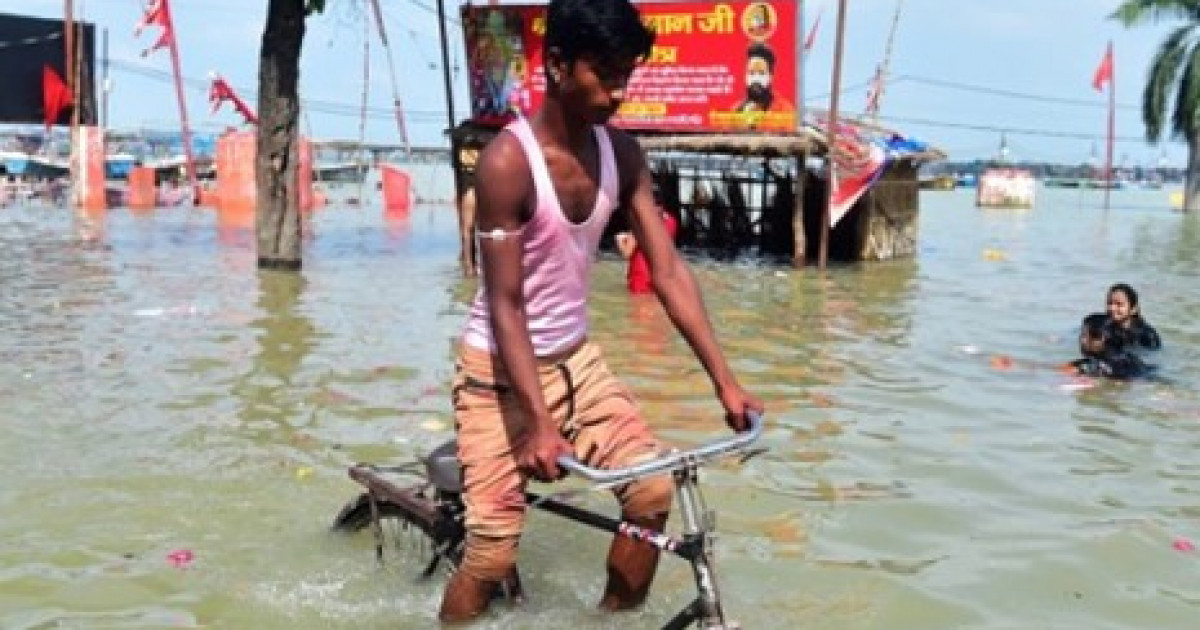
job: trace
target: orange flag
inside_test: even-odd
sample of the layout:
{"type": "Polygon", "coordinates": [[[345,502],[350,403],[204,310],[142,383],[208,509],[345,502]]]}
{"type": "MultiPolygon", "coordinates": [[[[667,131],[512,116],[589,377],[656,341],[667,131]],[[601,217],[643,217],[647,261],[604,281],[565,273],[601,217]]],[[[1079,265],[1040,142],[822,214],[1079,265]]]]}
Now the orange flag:
{"type": "Polygon", "coordinates": [[[1093,88],[1098,91],[1103,91],[1106,84],[1111,84],[1113,77],[1113,50],[1111,41],[1106,50],[1104,57],[1095,71],[1092,82],[1093,88]]]}

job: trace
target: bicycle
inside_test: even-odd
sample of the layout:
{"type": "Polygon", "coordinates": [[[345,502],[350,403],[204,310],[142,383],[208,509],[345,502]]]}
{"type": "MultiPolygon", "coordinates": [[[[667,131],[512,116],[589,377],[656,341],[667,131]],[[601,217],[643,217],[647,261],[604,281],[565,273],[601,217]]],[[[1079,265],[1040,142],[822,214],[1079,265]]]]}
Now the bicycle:
{"type": "MultiPolygon", "coordinates": [[[[587,526],[650,544],[691,564],[698,596],[663,626],[663,630],[681,630],[692,625],[705,630],[731,630],[739,627],[725,617],[715,573],[713,547],[716,527],[715,513],[707,508],[699,486],[699,468],[716,458],[744,452],[743,461],[762,451],[750,449],[763,432],[762,414],[751,413],[749,430],[685,451],[673,450],[656,459],[622,469],[602,470],[588,467],[568,456],[558,461],[569,472],[597,485],[591,489],[616,487],[649,476],[672,473],[682,522],[682,535],[677,537],[640,527],[561,501],[562,496],[576,491],[546,495],[526,491],[527,505],[587,526]]],[[[433,450],[429,455],[403,466],[385,467],[362,463],[349,467],[349,477],[367,490],[345,505],[334,520],[333,531],[358,532],[370,526],[375,535],[376,555],[381,563],[389,534],[385,533],[385,522],[394,522],[397,531],[390,533],[394,538],[410,532],[428,541],[430,557],[420,576],[423,580],[432,577],[443,564],[452,572],[462,558],[465,533],[460,467],[456,458],[457,443],[452,439],[433,450]],[[416,478],[415,485],[398,485],[392,478],[395,474],[416,478]]],[[[521,598],[520,584],[515,572],[502,590],[509,599],[521,598]]]]}

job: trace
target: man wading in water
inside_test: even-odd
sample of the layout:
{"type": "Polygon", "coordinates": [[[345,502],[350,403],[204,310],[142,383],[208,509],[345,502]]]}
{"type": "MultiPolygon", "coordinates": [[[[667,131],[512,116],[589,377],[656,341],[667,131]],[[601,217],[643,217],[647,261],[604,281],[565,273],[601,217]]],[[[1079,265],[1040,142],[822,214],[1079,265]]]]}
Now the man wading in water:
{"type": "MultiPolygon", "coordinates": [[[[650,173],[639,144],[625,132],[604,125],[617,109],[634,67],[650,53],[654,38],[628,0],[552,0],[547,9],[544,56],[547,84],[544,104],[532,118],[513,121],[483,152],[477,169],[477,217],[483,278],[461,341],[453,388],[459,459],[463,463],[467,535],[463,561],[446,588],[439,619],[449,622],[469,620],[481,614],[501,584],[515,585],[515,561],[526,508],[523,493],[528,477],[549,481],[563,476],[556,459],[569,454],[594,467],[619,468],[655,456],[661,447],[644,422],[629,390],[611,375],[597,347],[589,342],[586,301],[590,270],[602,231],[615,207],[628,208],[632,229],[649,262],[656,294],[708,373],[733,430],[748,429],[747,410],[762,411],[762,404],[740,387],[716,342],[695,281],[668,236],[653,197],[650,173]]],[[[614,538],[607,559],[608,581],[599,606],[609,611],[638,607],[647,595],[658,561],[658,549],[623,537],[614,538]]],[[[665,523],[671,503],[672,481],[660,476],[615,489],[624,520],[659,531],[665,523]]]]}

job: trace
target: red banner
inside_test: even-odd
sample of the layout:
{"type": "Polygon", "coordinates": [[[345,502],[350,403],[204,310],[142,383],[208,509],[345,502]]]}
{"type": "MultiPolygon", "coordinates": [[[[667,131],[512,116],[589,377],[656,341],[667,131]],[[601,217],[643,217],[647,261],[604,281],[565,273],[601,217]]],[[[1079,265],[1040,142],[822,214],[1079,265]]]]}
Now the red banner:
{"type": "MultiPolygon", "coordinates": [[[[657,35],[650,57],[637,69],[626,91],[625,101],[612,122],[625,128],[682,131],[716,131],[749,130],[788,131],[795,130],[796,66],[795,0],[746,0],[729,2],[658,2],[637,4],[644,21],[657,35]]],[[[518,113],[530,114],[543,100],[546,86],[542,56],[545,7],[524,5],[464,6],[462,24],[468,60],[472,116],[478,122],[502,124],[518,113]]]]}

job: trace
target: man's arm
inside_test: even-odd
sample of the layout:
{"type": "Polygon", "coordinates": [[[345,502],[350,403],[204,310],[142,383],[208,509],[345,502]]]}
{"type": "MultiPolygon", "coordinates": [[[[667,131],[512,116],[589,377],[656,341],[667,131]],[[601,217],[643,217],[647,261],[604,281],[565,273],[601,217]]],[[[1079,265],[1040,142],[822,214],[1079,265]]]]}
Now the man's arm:
{"type": "Polygon", "coordinates": [[[501,133],[489,146],[480,157],[476,185],[477,217],[483,278],[497,353],[508,375],[515,397],[528,422],[526,438],[514,445],[519,467],[542,480],[559,478],[561,474],[556,462],[558,456],[570,453],[570,448],[559,434],[545,403],[525,311],[523,288],[522,240],[520,231],[527,220],[527,201],[534,195],[529,166],[518,140],[509,133],[501,133]]]}
{"type": "Polygon", "coordinates": [[[728,425],[739,431],[749,427],[746,410],[763,411],[762,403],[742,389],[726,360],[717,342],[698,287],[686,262],[678,253],[660,215],[660,211],[654,200],[652,178],[640,145],[630,135],[611,129],[622,185],[621,206],[628,209],[632,231],[649,264],[653,286],[669,317],[693,350],[709,375],[726,411],[728,425]]]}

